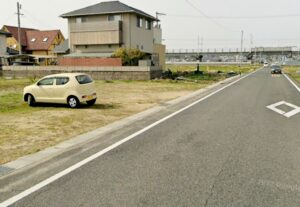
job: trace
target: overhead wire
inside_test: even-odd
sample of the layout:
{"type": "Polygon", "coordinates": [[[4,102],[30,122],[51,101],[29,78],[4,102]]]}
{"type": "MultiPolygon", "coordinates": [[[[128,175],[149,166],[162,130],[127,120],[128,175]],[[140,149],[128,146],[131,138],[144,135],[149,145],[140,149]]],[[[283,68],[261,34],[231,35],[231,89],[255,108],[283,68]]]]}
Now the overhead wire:
{"type": "Polygon", "coordinates": [[[190,0],[185,0],[185,2],[191,6],[193,8],[199,13],[202,15],[202,18],[206,18],[207,19],[219,27],[225,30],[232,32],[236,32],[239,30],[235,30],[231,28],[225,26],[221,24],[217,21],[209,16],[204,12],[200,9],[199,10],[199,6],[194,1],[194,3],[190,0]]]}
{"type": "MultiPolygon", "coordinates": [[[[253,19],[272,19],[287,18],[291,18],[300,17],[300,14],[279,14],[277,15],[266,15],[260,16],[262,15],[254,16],[209,16],[209,18],[214,19],[220,19],[225,20],[227,19],[232,20],[236,20],[253,19]]],[[[189,18],[207,18],[207,17],[196,15],[177,14],[168,13],[168,16],[171,17],[189,18]]]]}

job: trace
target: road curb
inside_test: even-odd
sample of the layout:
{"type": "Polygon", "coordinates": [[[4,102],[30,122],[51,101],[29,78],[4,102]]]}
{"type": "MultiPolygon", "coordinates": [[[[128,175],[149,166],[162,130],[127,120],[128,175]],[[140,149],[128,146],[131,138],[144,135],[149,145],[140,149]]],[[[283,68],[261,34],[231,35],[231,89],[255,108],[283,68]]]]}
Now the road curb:
{"type": "Polygon", "coordinates": [[[14,161],[12,161],[3,165],[0,165],[1,169],[3,169],[0,173],[0,177],[5,176],[23,168],[36,165],[40,163],[44,162],[64,152],[73,147],[96,140],[100,138],[104,135],[110,132],[118,130],[144,118],[168,108],[169,107],[190,99],[210,90],[215,88],[223,84],[227,84],[234,80],[241,78],[243,76],[233,76],[235,77],[228,78],[222,81],[216,83],[209,86],[173,100],[166,102],[165,103],[134,115],[125,118],[102,127],[81,135],[75,137],[61,143],[52,147],[47,148],[39,152],[21,157],[14,161]]]}

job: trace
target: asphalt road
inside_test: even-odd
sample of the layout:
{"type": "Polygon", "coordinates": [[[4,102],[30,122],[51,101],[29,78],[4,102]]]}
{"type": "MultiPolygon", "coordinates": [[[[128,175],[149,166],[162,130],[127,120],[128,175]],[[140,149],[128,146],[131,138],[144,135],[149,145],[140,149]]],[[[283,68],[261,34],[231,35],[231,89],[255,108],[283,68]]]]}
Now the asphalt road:
{"type": "MultiPolygon", "coordinates": [[[[300,113],[288,118],[265,107],[283,100],[300,107],[300,94],[284,76],[271,76],[269,69],[263,69],[203,101],[160,124],[87,164],[17,202],[13,206],[106,206],[130,207],[153,206],[206,206],[255,207],[300,206],[300,113]]],[[[293,110],[286,106],[278,106],[284,111],[293,110]]]]}

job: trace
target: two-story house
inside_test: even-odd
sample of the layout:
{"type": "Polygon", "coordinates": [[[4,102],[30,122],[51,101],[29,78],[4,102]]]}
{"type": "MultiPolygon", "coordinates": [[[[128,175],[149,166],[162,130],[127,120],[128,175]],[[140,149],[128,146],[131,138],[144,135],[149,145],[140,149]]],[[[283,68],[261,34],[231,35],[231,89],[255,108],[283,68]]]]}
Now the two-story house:
{"type": "Polygon", "coordinates": [[[4,31],[11,33],[11,37],[6,39],[6,44],[8,48],[14,50],[19,51],[20,49],[19,45],[21,45],[22,54],[28,54],[33,56],[37,59],[39,64],[43,65],[47,65],[52,62],[56,62],[55,58],[56,54],[54,51],[55,47],[63,43],[65,39],[63,35],[60,30],[43,30],[43,31],[35,29],[29,28],[20,28],[20,41],[18,35],[18,27],[5,25],[2,27],[4,31]]]}
{"type": "Polygon", "coordinates": [[[94,53],[111,54],[118,48],[122,47],[127,48],[136,48],[146,53],[151,54],[155,53],[155,44],[161,44],[161,38],[155,38],[155,34],[161,34],[161,32],[154,30],[161,30],[160,27],[154,27],[154,22],[158,22],[158,19],[140,10],[134,8],[118,1],[111,1],[107,2],[103,2],[84,8],[61,15],[61,17],[68,19],[69,35],[69,41],[71,53],[82,54],[94,53]]]}
{"type": "Polygon", "coordinates": [[[21,27],[20,30],[20,39],[19,41],[18,32],[18,27],[14,26],[4,25],[1,29],[12,34],[11,37],[7,38],[6,41],[7,47],[14,50],[18,51],[20,50],[19,46],[21,45],[21,49],[23,53],[27,52],[25,51],[27,46],[27,37],[26,33],[29,31],[38,31],[35,29],[31,28],[27,28],[21,27]]]}

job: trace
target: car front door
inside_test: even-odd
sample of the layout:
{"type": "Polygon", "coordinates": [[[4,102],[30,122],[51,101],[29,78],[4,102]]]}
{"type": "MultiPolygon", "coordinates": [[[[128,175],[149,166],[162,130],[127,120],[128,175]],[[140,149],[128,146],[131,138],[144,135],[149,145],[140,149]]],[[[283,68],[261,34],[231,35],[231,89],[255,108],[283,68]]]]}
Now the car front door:
{"type": "Polygon", "coordinates": [[[46,78],[41,80],[37,83],[37,87],[38,86],[34,92],[35,92],[35,98],[37,102],[46,102],[52,103],[53,101],[53,91],[55,86],[54,85],[55,79],[54,77],[52,78],[46,78]]]}

